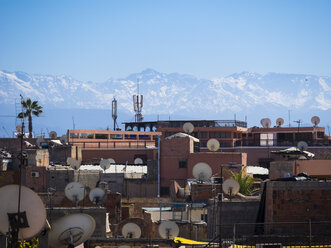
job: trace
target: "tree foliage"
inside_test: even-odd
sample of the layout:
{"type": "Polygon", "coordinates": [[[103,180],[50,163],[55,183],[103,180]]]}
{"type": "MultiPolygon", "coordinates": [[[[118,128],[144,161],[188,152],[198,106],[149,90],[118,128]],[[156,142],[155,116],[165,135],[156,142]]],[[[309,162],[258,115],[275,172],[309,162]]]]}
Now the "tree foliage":
{"type": "Polygon", "coordinates": [[[254,182],[259,181],[261,180],[252,177],[248,175],[243,175],[243,172],[241,171],[237,173],[232,173],[232,178],[238,182],[240,186],[240,188],[239,192],[244,195],[249,195],[253,192],[257,190],[257,188],[254,188],[254,182]]]}
{"type": "Polygon", "coordinates": [[[43,107],[39,105],[38,106],[38,101],[32,101],[29,97],[25,102],[23,99],[22,103],[23,107],[23,112],[22,112],[18,114],[18,118],[23,118],[28,117],[28,124],[29,134],[29,138],[32,138],[32,130],[33,132],[32,123],[32,116],[40,117],[38,116],[42,113],[43,113],[42,109],[43,107]]]}

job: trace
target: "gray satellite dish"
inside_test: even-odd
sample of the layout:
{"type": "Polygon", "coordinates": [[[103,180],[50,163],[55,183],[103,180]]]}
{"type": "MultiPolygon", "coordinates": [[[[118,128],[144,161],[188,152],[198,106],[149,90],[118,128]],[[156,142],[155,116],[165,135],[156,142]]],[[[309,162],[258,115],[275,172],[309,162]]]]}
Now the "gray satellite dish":
{"type": "Polygon", "coordinates": [[[192,123],[188,122],[186,122],[185,124],[184,122],[183,128],[184,132],[188,134],[192,133],[194,129],[194,127],[192,123]]]}
{"type": "Polygon", "coordinates": [[[262,118],[264,119],[260,119],[262,120],[260,121],[263,128],[270,128],[271,126],[271,120],[268,118],[262,118]]]}
{"type": "Polygon", "coordinates": [[[68,199],[74,202],[75,207],[76,205],[79,201],[80,201],[84,199],[85,195],[85,187],[81,184],[77,182],[72,182],[68,184],[67,184],[65,188],[65,194],[68,199]]]}
{"type": "Polygon", "coordinates": [[[134,164],[143,164],[143,160],[141,158],[137,158],[134,160],[134,164]]]}
{"type": "Polygon", "coordinates": [[[165,239],[173,239],[179,235],[179,229],[178,225],[174,222],[170,221],[162,221],[158,228],[158,231],[161,237],[165,239]]]}
{"type": "Polygon", "coordinates": [[[55,131],[51,131],[49,134],[49,138],[52,139],[56,139],[57,137],[57,133],[55,131]]]}
{"type": "MultiPolygon", "coordinates": [[[[20,214],[25,213],[26,219],[27,220],[26,227],[19,229],[18,235],[18,239],[22,240],[29,239],[35,236],[44,228],[46,221],[46,210],[42,201],[38,195],[33,191],[25,186],[21,186],[20,209],[20,214]]],[[[4,235],[8,234],[9,227],[9,223],[8,214],[13,214],[18,212],[19,185],[15,185],[7,185],[0,188],[0,197],[1,201],[0,208],[0,232],[4,235]]]]}
{"type": "Polygon", "coordinates": [[[67,144],[68,142],[68,140],[67,135],[62,135],[60,138],[61,143],[63,144],[67,144]]]}
{"type": "Polygon", "coordinates": [[[315,127],[316,126],[320,123],[320,118],[317,116],[313,116],[311,119],[312,125],[313,123],[315,127]]]}
{"type": "Polygon", "coordinates": [[[106,195],[104,190],[100,188],[95,188],[90,191],[89,196],[90,201],[98,206],[104,203],[106,199],[106,195]]]}
{"type": "Polygon", "coordinates": [[[100,166],[104,171],[110,168],[111,162],[111,160],[109,159],[102,159],[100,162],[100,166]]]}
{"type": "Polygon", "coordinates": [[[81,164],[81,160],[77,160],[73,158],[69,157],[68,159],[67,157],[67,165],[70,165],[70,167],[76,170],[78,170],[80,168],[81,164]]]}
{"type": "Polygon", "coordinates": [[[226,180],[225,180],[222,186],[222,189],[224,193],[230,196],[230,197],[235,195],[239,192],[240,188],[239,183],[235,180],[231,178],[226,180]]]}
{"type": "Polygon", "coordinates": [[[198,162],[194,167],[193,166],[192,173],[194,177],[195,178],[200,181],[205,181],[211,178],[212,174],[212,170],[210,166],[206,163],[202,162],[198,162]]]}
{"type": "Polygon", "coordinates": [[[140,238],[141,236],[141,229],[137,224],[133,223],[129,222],[131,223],[126,223],[122,228],[121,232],[124,238],[140,238]]]}
{"type": "Polygon", "coordinates": [[[209,150],[214,152],[218,150],[220,146],[220,144],[218,140],[213,138],[211,140],[210,138],[207,142],[207,147],[209,150]]]}
{"type": "Polygon", "coordinates": [[[48,246],[51,248],[67,247],[70,245],[74,247],[79,245],[83,243],[91,237],[95,229],[96,224],[94,218],[89,215],[85,214],[71,214],[61,218],[57,220],[51,224],[51,229],[48,234],[48,246]]]}
{"type": "Polygon", "coordinates": [[[277,127],[281,127],[284,123],[284,119],[282,118],[278,118],[277,117],[276,122],[277,127]]]}
{"type": "Polygon", "coordinates": [[[302,152],[307,150],[308,146],[308,144],[304,141],[299,141],[297,144],[297,148],[302,152]]]}

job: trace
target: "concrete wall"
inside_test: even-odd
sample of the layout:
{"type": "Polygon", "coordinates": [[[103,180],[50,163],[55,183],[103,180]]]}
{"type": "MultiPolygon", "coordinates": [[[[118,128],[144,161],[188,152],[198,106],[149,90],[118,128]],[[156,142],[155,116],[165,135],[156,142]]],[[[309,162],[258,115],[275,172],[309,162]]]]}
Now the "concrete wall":
{"type": "Polygon", "coordinates": [[[125,163],[127,162],[132,164],[134,163],[134,159],[138,157],[145,157],[147,162],[147,160],[157,160],[157,149],[145,149],[142,148],[138,149],[82,149],[82,156],[83,162],[90,163],[92,163],[99,162],[101,158],[112,158],[114,159],[116,163],[125,163]]]}
{"type": "MultiPolygon", "coordinates": [[[[307,222],[310,220],[314,222],[331,221],[331,182],[319,181],[270,181],[266,183],[266,201],[265,222],[307,222]]],[[[270,232],[277,232],[282,234],[287,233],[291,233],[295,232],[303,234],[308,232],[308,224],[294,225],[290,225],[283,226],[276,229],[270,227],[270,232]]],[[[329,222],[328,226],[313,224],[314,232],[319,235],[324,234],[331,235],[331,225],[329,222]]]]}
{"type": "Polygon", "coordinates": [[[44,166],[44,167],[49,165],[49,153],[47,149],[26,149],[25,151],[28,155],[28,166],[44,166]]]}
{"type": "Polygon", "coordinates": [[[158,191],[158,182],[156,181],[141,179],[126,179],[125,178],[123,187],[124,189],[124,196],[127,197],[147,197],[145,198],[153,197],[157,197],[158,191]]]}
{"type": "Polygon", "coordinates": [[[104,181],[107,182],[108,186],[108,188],[111,192],[115,193],[117,192],[123,194],[124,188],[123,190],[124,178],[124,173],[102,173],[100,176],[100,181],[104,181]]]}
{"type": "Polygon", "coordinates": [[[64,191],[65,188],[68,183],[74,181],[74,170],[69,168],[67,169],[57,169],[54,167],[50,167],[48,171],[47,169],[46,182],[47,182],[46,187],[47,188],[51,187],[56,189],[58,191],[64,191]]]}
{"type": "Polygon", "coordinates": [[[97,184],[100,179],[100,174],[102,174],[101,171],[86,171],[74,170],[74,181],[81,183],[81,184],[90,189],[91,189],[95,188],[97,184]]]}
{"type": "MultiPolygon", "coordinates": [[[[259,207],[259,201],[245,201],[243,202],[227,201],[222,203],[222,211],[221,215],[222,221],[221,220],[222,228],[222,238],[233,238],[234,225],[236,225],[235,229],[236,237],[239,237],[243,235],[254,235],[255,225],[253,224],[256,220],[259,207]],[[250,225],[244,224],[238,224],[241,223],[251,223],[250,225]]],[[[214,238],[219,235],[219,227],[220,219],[219,212],[218,201],[211,200],[208,202],[207,229],[207,236],[209,239],[214,238]]]]}
{"type": "Polygon", "coordinates": [[[269,179],[273,179],[284,178],[286,174],[289,174],[290,176],[294,175],[294,171],[293,169],[294,165],[294,161],[276,161],[270,163],[269,174],[269,179]]]}
{"type": "Polygon", "coordinates": [[[49,151],[50,161],[51,161],[55,164],[64,164],[67,162],[67,158],[71,156],[72,152],[72,147],[70,146],[52,146],[54,147],[49,147],[49,151]]]}

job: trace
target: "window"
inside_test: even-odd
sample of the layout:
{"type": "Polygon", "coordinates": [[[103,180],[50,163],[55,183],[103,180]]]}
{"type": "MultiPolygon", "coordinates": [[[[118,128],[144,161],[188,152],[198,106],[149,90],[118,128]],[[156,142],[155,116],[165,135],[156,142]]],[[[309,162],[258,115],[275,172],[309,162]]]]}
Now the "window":
{"type": "Polygon", "coordinates": [[[137,139],[137,135],[135,134],[125,134],[125,139],[137,139]]]}
{"type": "Polygon", "coordinates": [[[317,132],[317,138],[323,138],[324,136],[324,132],[317,132]]]}
{"type": "Polygon", "coordinates": [[[95,139],[108,139],[108,135],[106,134],[95,134],[95,139]]]}
{"type": "Polygon", "coordinates": [[[162,187],[161,186],[160,191],[161,196],[169,196],[170,190],[169,192],[169,187],[162,187]]]}
{"type": "Polygon", "coordinates": [[[187,168],[187,161],[185,160],[179,160],[179,168],[187,168]]]}

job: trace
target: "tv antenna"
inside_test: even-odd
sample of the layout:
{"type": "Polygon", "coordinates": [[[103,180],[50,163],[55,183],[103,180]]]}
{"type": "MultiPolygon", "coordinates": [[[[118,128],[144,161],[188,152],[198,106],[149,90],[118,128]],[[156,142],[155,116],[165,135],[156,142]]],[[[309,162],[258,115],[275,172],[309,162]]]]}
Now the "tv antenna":
{"type": "Polygon", "coordinates": [[[270,128],[271,126],[271,120],[268,118],[262,118],[260,122],[263,128],[270,128]]]}
{"type": "Polygon", "coordinates": [[[200,181],[200,182],[205,181],[211,178],[212,174],[212,170],[210,166],[206,163],[202,162],[200,162],[193,166],[192,173],[194,177],[195,178],[200,181]]]}
{"type": "Polygon", "coordinates": [[[320,118],[317,116],[313,116],[311,119],[312,124],[314,124],[315,128],[320,122],[320,118]]]}
{"type": "Polygon", "coordinates": [[[2,202],[0,205],[0,232],[9,238],[14,246],[12,247],[16,247],[17,240],[24,240],[32,238],[36,235],[44,228],[46,220],[46,210],[42,201],[37,193],[28,188],[24,186],[17,185],[11,184],[12,185],[7,185],[0,188],[0,198],[2,202]],[[8,236],[8,230],[10,230],[10,235],[8,236]]]}
{"type": "Polygon", "coordinates": [[[137,95],[133,95],[133,103],[135,115],[135,122],[141,122],[143,119],[142,113],[143,101],[143,95],[140,95],[139,92],[139,79],[137,79],[137,95]]]}
{"type": "Polygon", "coordinates": [[[140,238],[141,236],[141,228],[135,223],[130,222],[128,223],[127,223],[122,227],[121,232],[124,238],[140,238]]]}
{"type": "Polygon", "coordinates": [[[276,122],[277,127],[281,127],[284,123],[284,119],[282,118],[278,118],[277,117],[276,122]]]}
{"type": "Polygon", "coordinates": [[[211,140],[210,138],[207,142],[207,147],[210,151],[214,152],[218,150],[220,146],[220,144],[218,140],[213,138],[211,140]]]}
{"type": "Polygon", "coordinates": [[[81,214],[73,214],[67,215],[58,219],[51,225],[52,227],[48,234],[48,246],[51,248],[56,248],[65,246],[70,247],[75,247],[83,243],[91,237],[95,229],[96,225],[95,221],[93,217],[87,214],[79,213],[81,214]]]}
{"type": "Polygon", "coordinates": [[[85,187],[81,184],[77,182],[72,182],[68,184],[67,184],[65,188],[65,194],[67,198],[73,202],[75,207],[76,207],[78,202],[84,199],[85,195],[85,187]]]}
{"type": "Polygon", "coordinates": [[[160,235],[163,239],[174,239],[177,235],[178,237],[179,232],[179,228],[178,226],[175,222],[171,221],[162,221],[158,228],[158,231],[160,235]]]}
{"type": "Polygon", "coordinates": [[[183,128],[184,132],[188,134],[192,133],[194,129],[194,125],[190,122],[186,122],[185,124],[184,122],[183,128]]]}
{"type": "Polygon", "coordinates": [[[239,183],[235,180],[231,178],[226,180],[225,180],[222,186],[222,189],[225,194],[229,195],[231,201],[232,196],[236,195],[239,192],[240,188],[239,183]]]}
{"type": "Polygon", "coordinates": [[[118,115],[117,117],[117,101],[114,96],[114,99],[112,101],[112,117],[114,121],[113,128],[113,130],[116,130],[118,128],[117,119],[118,115]]]}

